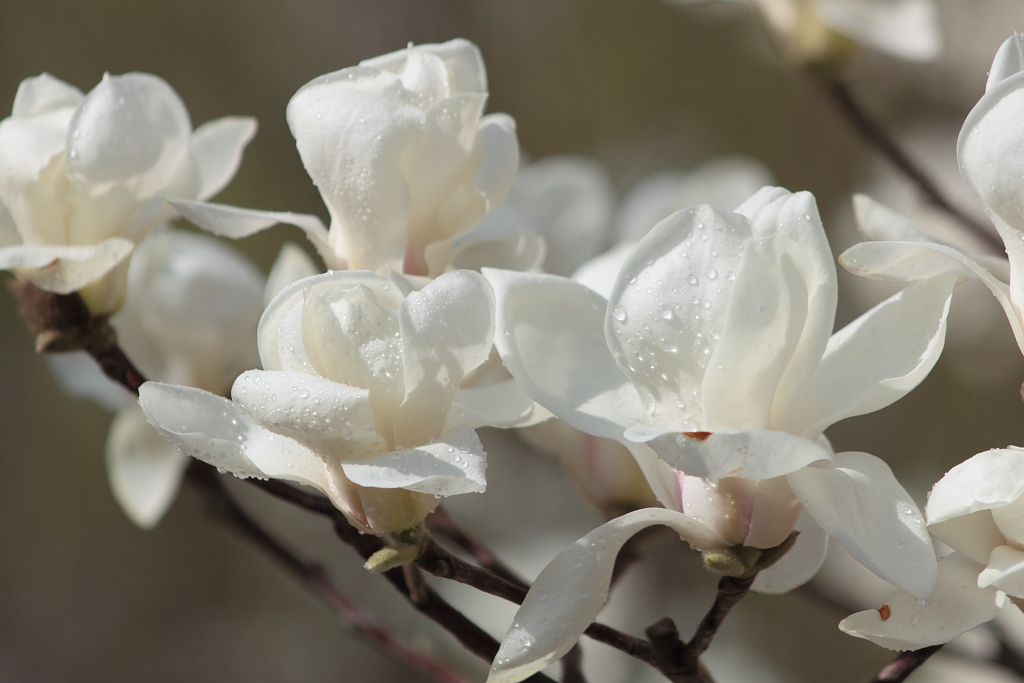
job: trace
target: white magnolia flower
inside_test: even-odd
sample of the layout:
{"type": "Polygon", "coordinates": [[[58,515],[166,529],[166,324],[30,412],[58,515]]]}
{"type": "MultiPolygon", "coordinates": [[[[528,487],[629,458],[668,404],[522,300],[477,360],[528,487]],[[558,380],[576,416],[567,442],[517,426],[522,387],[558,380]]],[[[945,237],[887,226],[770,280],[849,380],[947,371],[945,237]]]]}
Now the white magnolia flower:
{"type": "Polygon", "coordinates": [[[931,533],[955,551],[941,560],[939,582],[931,599],[924,604],[898,591],[878,610],[869,610],[852,615],[839,624],[844,631],[890,649],[911,650],[944,643],[996,617],[1009,595],[1015,601],[1024,597],[1024,449],[1012,447],[1005,449],[995,449],[978,454],[950,470],[933,488],[925,510],[931,533]]]}
{"type": "MultiPolygon", "coordinates": [[[[153,232],[135,251],[128,270],[128,291],[124,306],[111,320],[122,348],[145,377],[226,394],[239,373],[259,363],[254,334],[263,306],[264,278],[249,261],[214,238],[166,228],[153,232]]],[[[106,448],[108,474],[114,495],[131,520],[143,528],[151,528],[160,520],[175,498],[187,460],[147,424],[135,398],[104,375],[93,360],[83,352],[48,356],[60,382],[70,394],[90,398],[117,412],[109,432],[106,448]]]]}
{"type": "Polygon", "coordinates": [[[417,292],[400,276],[387,277],[364,271],[338,271],[301,280],[285,288],[272,301],[259,322],[258,343],[264,370],[245,371],[234,383],[231,400],[198,389],[148,382],[140,388],[140,401],[148,419],[164,437],[186,453],[242,477],[271,477],[299,482],[320,489],[356,526],[375,533],[398,532],[415,526],[437,505],[438,497],[484,490],[485,455],[473,428],[480,425],[456,405],[460,381],[489,357],[493,334],[493,294],[480,274],[459,270],[442,275],[417,292]]]}
{"type": "Polygon", "coordinates": [[[590,434],[616,439],[632,451],[665,510],[641,510],[608,523],[563,552],[538,579],[527,599],[509,630],[492,670],[491,681],[518,681],[567,652],[605,601],[612,564],[621,544],[645,525],[666,523],[699,550],[718,551],[737,545],[768,549],[783,542],[795,527],[803,532],[788,555],[758,577],[757,589],[780,593],[806,580],[819,568],[825,531],[878,576],[921,597],[930,594],[936,579],[935,557],[919,510],[882,461],[865,453],[833,453],[821,431],[840,419],[877,410],[902,397],[922,380],[941,353],[949,296],[958,274],[917,283],[885,301],[833,335],[837,274],[812,196],[766,187],[732,213],[704,206],[678,212],[655,227],[627,258],[609,300],[574,282],[558,277],[486,270],[498,300],[496,343],[508,368],[538,402],[566,422],[590,434]],[[569,576],[567,568],[584,566],[586,573],[569,576]]]}
{"type": "Polygon", "coordinates": [[[123,300],[127,258],[134,247],[153,227],[173,216],[164,198],[206,199],[220,191],[236,173],[243,149],[257,129],[254,119],[230,117],[215,120],[193,131],[187,110],[175,91],[164,80],[149,74],[133,73],[105,77],[88,95],[46,73],[20,83],[11,116],[0,123],[0,268],[10,270],[45,290],[61,294],[78,291],[95,315],[116,312],[123,300]]]}
{"type": "Polygon", "coordinates": [[[282,221],[304,229],[330,269],[391,270],[408,274],[436,276],[445,270],[454,238],[470,231],[506,198],[519,160],[514,120],[503,114],[482,115],[487,96],[486,72],[478,48],[462,39],[440,44],[413,46],[319,77],[302,87],[289,102],[286,115],[304,165],[319,190],[332,220],[328,231],[316,216],[240,209],[221,205],[179,203],[175,205],[192,221],[223,236],[243,237],[282,221]]]}
{"type": "Polygon", "coordinates": [[[1024,36],[1017,34],[1005,41],[996,54],[986,85],[986,92],[968,116],[958,138],[957,153],[963,179],[995,226],[1005,245],[1007,258],[969,254],[949,244],[929,238],[900,215],[865,198],[859,199],[858,216],[862,228],[878,241],[857,244],[839,257],[845,268],[858,275],[881,280],[911,281],[957,272],[977,278],[990,289],[1006,313],[1019,347],[1024,351],[1024,156],[1021,152],[1024,147],[1024,36]]]}
{"type": "MultiPolygon", "coordinates": [[[[915,61],[931,61],[940,55],[942,42],[937,13],[932,0],[738,0],[757,8],[789,57],[799,61],[812,61],[843,53],[845,47],[839,37],[900,58],[915,61]]],[[[693,4],[696,0],[669,0],[678,4],[693,4]]]]}

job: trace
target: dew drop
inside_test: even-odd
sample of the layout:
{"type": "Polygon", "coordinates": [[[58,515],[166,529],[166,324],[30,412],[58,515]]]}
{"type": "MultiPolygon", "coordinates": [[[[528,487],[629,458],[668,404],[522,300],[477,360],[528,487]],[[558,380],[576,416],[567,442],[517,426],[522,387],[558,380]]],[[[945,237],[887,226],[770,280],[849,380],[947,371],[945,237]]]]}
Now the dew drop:
{"type": "Polygon", "coordinates": [[[612,317],[617,321],[621,323],[626,321],[627,315],[625,309],[620,306],[616,306],[612,311],[612,317]]]}
{"type": "Polygon", "coordinates": [[[718,276],[718,271],[712,267],[705,270],[705,277],[710,280],[715,280],[718,276]]]}
{"type": "Polygon", "coordinates": [[[658,316],[664,320],[671,320],[673,317],[673,313],[671,307],[667,305],[662,305],[657,309],[658,316]]]}
{"type": "Polygon", "coordinates": [[[914,614],[910,619],[910,625],[915,626],[919,623],[921,619],[921,615],[919,614],[914,614]]]}

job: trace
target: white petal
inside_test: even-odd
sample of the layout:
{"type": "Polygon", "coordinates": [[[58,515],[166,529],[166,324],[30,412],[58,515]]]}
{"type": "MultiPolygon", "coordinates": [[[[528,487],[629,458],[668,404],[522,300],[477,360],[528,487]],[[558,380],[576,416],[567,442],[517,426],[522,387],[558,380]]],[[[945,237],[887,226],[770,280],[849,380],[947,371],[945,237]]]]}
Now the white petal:
{"type": "Polygon", "coordinates": [[[279,372],[252,370],[240,375],[232,388],[232,399],[264,428],[292,439],[310,449],[328,462],[363,458],[387,452],[387,442],[374,432],[374,415],[370,405],[367,390],[338,383],[322,378],[296,372],[279,372]]]}
{"type": "Polygon", "coordinates": [[[909,219],[898,212],[866,195],[858,193],[853,195],[853,206],[859,230],[872,240],[879,241],[924,242],[933,242],[937,241],[922,231],[909,219]]]}
{"type": "Polygon", "coordinates": [[[942,42],[937,13],[932,0],[890,0],[886,2],[865,2],[854,0],[827,0],[818,5],[824,21],[833,29],[853,39],[862,44],[907,60],[920,61],[932,61],[941,54],[942,42]]]}
{"type": "Polygon", "coordinates": [[[743,246],[750,237],[750,224],[741,216],[702,205],[679,211],[655,226],[625,259],[609,301],[605,324],[607,343],[620,368],[628,375],[642,395],[653,420],[663,427],[690,430],[702,428],[700,389],[704,374],[725,319],[736,274],[740,269],[743,246]]]}
{"type": "Polygon", "coordinates": [[[466,374],[487,360],[493,344],[494,318],[494,303],[492,289],[478,272],[460,270],[444,274],[418,292],[412,292],[404,300],[399,313],[404,363],[405,397],[396,418],[394,447],[406,448],[432,442],[439,437],[458,386],[466,374]]]}
{"type": "Polygon", "coordinates": [[[820,365],[799,394],[794,395],[788,411],[788,428],[794,432],[814,436],[830,425],[844,418],[876,411],[900,399],[919,384],[932,369],[943,349],[950,298],[960,276],[953,274],[928,279],[911,285],[868,311],[831,337],[820,365]]]}
{"type": "Polygon", "coordinates": [[[191,125],[187,110],[175,91],[163,80],[150,74],[130,73],[120,76],[105,75],[102,81],[82,101],[70,123],[67,162],[68,175],[98,194],[107,186],[115,183],[127,185],[139,199],[152,197],[167,184],[172,170],[186,152],[191,125]]]}
{"type": "Polygon", "coordinates": [[[154,527],[167,511],[176,496],[188,459],[171,446],[147,422],[141,411],[133,405],[118,414],[112,423],[106,446],[107,472],[114,495],[129,518],[144,530],[154,527]]]}
{"type": "Polygon", "coordinates": [[[59,294],[69,294],[99,280],[124,261],[135,247],[130,240],[119,237],[112,237],[92,246],[15,246],[0,248],[0,269],[7,269],[28,280],[41,289],[59,294]]]}
{"type": "Polygon", "coordinates": [[[305,168],[317,186],[332,215],[332,244],[337,252],[352,268],[373,269],[390,265],[399,271],[403,259],[412,198],[404,170],[411,147],[419,141],[425,122],[423,113],[409,103],[405,89],[397,75],[367,67],[355,67],[318,77],[301,88],[288,103],[287,118],[305,168]]]}
{"type": "Polygon", "coordinates": [[[0,201],[0,248],[21,245],[22,239],[18,231],[13,218],[4,204],[0,201]]]}
{"type": "Polygon", "coordinates": [[[793,546],[774,564],[758,574],[752,587],[754,591],[767,594],[782,594],[801,586],[816,575],[824,561],[828,545],[828,535],[804,510],[794,528],[799,534],[793,546]]]}
{"type": "Polygon", "coordinates": [[[361,61],[360,65],[382,69],[397,73],[402,69],[412,52],[421,52],[440,57],[449,74],[449,89],[453,92],[487,92],[487,81],[483,59],[478,47],[466,39],[459,38],[443,43],[418,45],[361,61]]]}
{"type": "Polygon", "coordinates": [[[30,117],[45,114],[68,107],[76,107],[84,96],[80,90],[46,72],[36,77],[24,79],[19,85],[15,98],[11,114],[16,117],[30,117]]]}
{"type": "Polygon", "coordinates": [[[968,116],[958,139],[957,152],[962,176],[976,198],[992,220],[1004,241],[1011,266],[1010,292],[1012,301],[1019,308],[1024,302],[1024,244],[1020,237],[1024,224],[1024,157],[1016,152],[1024,143],[1024,72],[1001,80],[988,90],[968,116]]]}
{"type": "Polygon", "coordinates": [[[817,463],[788,476],[793,491],[817,523],[858,561],[881,578],[921,598],[926,598],[934,589],[936,578],[936,562],[931,540],[925,528],[924,519],[913,500],[895,478],[886,464],[874,456],[864,453],[849,452],[837,454],[835,463],[817,463]]]}
{"type": "Polygon", "coordinates": [[[882,647],[895,650],[914,650],[945,643],[994,618],[1005,603],[1005,595],[994,588],[979,588],[977,579],[981,566],[956,554],[943,557],[939,564],[938,579],[935,590],[927,603],[902,590],[894,593],[880,610],[868,610],[849,616],[840,623],[840,629],[851,635],[869,640],[882,647]]]}
{"type": "Polygon", "coordinates": [[[707,529],[681,513],[657,508],[647,508],[630,513],[602,525],[559,553],[538,576],[507,632],[492,666],[486,683],[512,683],[523,680],[555,661],[569,651],[584,631],[594,620],[608,598],[608,591],[615,560],[623,544],[642,529],[658,524],[670,527],[693,546],[702,549],[721,549],[727,545],[707,529]]]}
{"type": "Polygon", "coordinates": [[[934,524],[982,510],[989,510],[1009,504],[1024,495],[1024,449],[1010,447],[1006,449],[993,449],[976,455],[951,469],[931,490],[926,507],[928,523],[934,524]]]}
{"type": "Polygon", "coordinates": [[[286,242],[282,247],[268,275],[264,296],[264,303],[268,305],[274,297],[287,286],[307,277],[320,274],[320,270],[309,255],[300,247],[292,242],[286,242]]]}
{"type": "Polygon", "coordinates": [[[459,423],[473,428],[485,426],[506,427],[524,427],[537,424],[551,418],[552,414],[533,400],[514,379],[510,378],[476,386],[461,388],[455,393],[452,406],[445,423],[445,432],[459,423]]]}
{"type": "Polygon", "coordinates": [[[349,479],[357,485],[378,488],[401,488],[416,492],[438,496],[448,496],[466,493],[482,493],[486,487],[485,471],[486,455],[474,430],[468,427],[460,426],[444,434],[439,441],[424,446],[387,453],[356,462],[343,462],[342,468],[349,479]]]}
{"type": "Polygon", "coordinates": [[[980,510],[976,512],[950,518],[944,521],[930,524],[928,528],[933,537],[943,542],[959,554],[983,565],[987,562],[993,550],[1007,543],[1006,539],[994,520],[990,510],[980,510]]]}
{"type": "Polygon", "coordinates": [[[790,193],[780,188],[764,188],[736,210],[749,216],[756,239],[746,243],[742,266],[736,277],[719,343],[709,361],[703,384],[705,416],[708,430],[769,428],[798,433],[790,424],[794,416],[790,408],[820,361],[834,324],[836,300],[836,270],[812,194],[790,193]]]}
{"type": "Polygon", "coordinates": [[[328,231],[317,216],[287,212],[275,212],[247,209],[207,202],[195,202],[168,198],[168,202],[183,218],[216,235],[233,239],[247,237],[274,225],[281,223],[298,227],[305,232],[311,242],[330,267],[345,268],[344,261],[340,261],[328,244],[328,231]]]}
{"type": "Polygon", "coordinates": [[[715,480],[727,477],[751,479],[766,479],[789,474],[816,461],[833,459],[828,449],[815,441],[788,433],[769,430],[749,430],[745,431],[723,430],[712,432],[695,431],[681,432],[643,425],[627,429],[624,436],[631,441],[647,444],[669,465],[692,476],[715,480]]]}
{"type": "Polygon", "coordinates": [[[215,195],[228,184],[237,172],[241,162],[243,150],[256,134],[257,124],[255,119],[247,117],[223,117],[204,124],[193,132],[189,141],[189,151],[198,175],[198,189],[194,195],[182,198],[205,200],[215,195]]]}
{"type": "Polygon", "coordinates": [[[987,565],[978,577],[978,587],[983,588],[991,586],[1003,591],[1012,597],[1024,596],[1024,552],[1013,547],[1005,546],[998,546],[992,552],[987,565]]]}
{"type": "Polygon", "coordinates": [[[494,289],[497,309],[495,343],[509,372],[537,402],[576,428],[593,435],[622,440],[622,432],[630,423],[645,417],[645,412],[633,385],[615,363],[607,347],[603,330],[606,301],[588,288],[563,278],[485,269],[484,274],[494,289]]]}
{"type": "Polygon", "coordinates": [[[997,51],[990,70],[986,84],[986,92],[1000,82],[1024,70],[1024,35],[1016,33],[1005,40],[997,51]]]}

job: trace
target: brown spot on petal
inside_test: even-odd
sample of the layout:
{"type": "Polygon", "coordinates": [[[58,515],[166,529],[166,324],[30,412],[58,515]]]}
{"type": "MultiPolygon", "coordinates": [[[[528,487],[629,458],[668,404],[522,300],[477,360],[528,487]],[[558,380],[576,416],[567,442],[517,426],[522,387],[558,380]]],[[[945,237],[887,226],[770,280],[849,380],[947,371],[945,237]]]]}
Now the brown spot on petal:
{"type": "Polygon", "coordinates": [[[884,621],[888,620],[891,615],[891,611],[888,605],[883,605],[878,611],[882,620],[884,621]]]}
{"type": "Polygon", "coordinates": [[[712,432],[702,431],[692,431],[688,432],[684,432],[684,435],[697,440],[702,441],[706,440],[707,438],[711,436],[712,432]]]}

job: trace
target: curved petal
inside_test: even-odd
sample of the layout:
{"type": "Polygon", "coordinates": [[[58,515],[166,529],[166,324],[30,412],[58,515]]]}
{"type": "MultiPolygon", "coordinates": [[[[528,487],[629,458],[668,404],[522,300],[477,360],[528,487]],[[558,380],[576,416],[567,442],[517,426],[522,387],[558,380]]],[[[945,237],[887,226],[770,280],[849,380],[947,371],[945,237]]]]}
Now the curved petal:
{"type": "Polygon", "coordinates": [[[141,411],[134,405],[116,415],[112,423],[106,445],[107,472],[114,496],[131,521],[145,529],[153,528],[168,510],[178,491],[188,460],[172,446],[167,443],[147,422],[141,411]]]}
{"type": "Polygon", "coordinates": [[[1024,304],[1024,242],[1020,237],[1024,224],[1024,157],[1016,151],[1024,144],[1024,73],[1019,73],[995,83],[979,101],[967,117],[957,142],[957,153],[962,176],[978,201],[992,220],[1003,239],[1011,265],[1010,293],[1012,302],[1019,308],[1024,304]]]}
{"type": "Polygon", "coordinates": [[[12,117],[32,117],[50,113],[56,110],[76,107],[84,96],[79,89],[47,73],[43,73],[38,76],[25,79],[20,83],[13,103],[12,112],[12,117]]]}
{"type": "Polygon", "coordinates": [[[789,409],[791,431],[813,437],[830,425],[842,419],[879,410],[903,397],[920,383],[935,365],[944,346],[947,316],[953,289],[960,277],[958,273],[932,278],[911,285],[868,311],[832,336],[818,369],[793,400],[789,409]]]}
{"type": "Polygon", "coordinates": [[[641,240],[625,260],[609,300],[605,324],[606,343],[620,368],[632,381],[644,399],[648,413],[657,424],[689,431],[703,428],[701,384],[729,309],[733,282],[741,268],[744,244],[750,239],[750,225],[744,217],[705,205],[679,211],[659,223],[641,240]]]}
{"type": "Polygon", "coordinates": [[[1024,35],[1016,33],[1005,40],[997,51],[990,70],[986,84],[986,92],[1000,82],[1024,70],[1024,35]]]}
{"type": "Polygon", "coordinates": [[[374,431],[374,416],[369,400],[369,390],[337,383],[327,379],[297,372],[279,372],[252,370],[239,375],[232,388],[232,400],[264,428],[287,437],[305,446],[329,463],[368,457],[388,452],[387,442],[374,431]]]}
{"type": "Polygon", "coordinates": [[[270,477],[288,479],[313,486],[324,492],[331,491],[321,461],[309,450],[290,439],[270,432],[256,424],[243,409],[227,399],[198,389],[146,381],[140,388],[140,404],[147,419],[160,434],[184,453],[242,478],[254,477],[263,478],[270,477]]]}
{"type": "Polygon", "coordinates": [[[456,391],[445,425],[445,431],[460,423],[473,428],[485,426],[504,427],[525,427],[538,424],[552,418],[552,414],[533,400],[512,377],[482,385],[461,388],[456,391]]]}
{"type": "Polygon", "coordinates": [[[416,492],[438,496],[448,496],[469,493],[482,493],[486,488],[485,470],[486,464],[486,455],[474,430],[463,425],[443,434],[437,442],[415,448],[396,451],[353,462],[343,462],[341,466],[348,479],[359,486],[390,489],[401,488],[416,492]]]}
{"type": "Polygon", "coordinates": [[[991,586],[1003,591],[1011,596],[1024,596],[1024,552],[1013,547],[1005,546],[1000,546],[993,549],[987,565],[978,577],[978,588],[985,588],[991,586]]]}
{"type": "Polygon", "coordinates": [[[172,170],[186,152],[192,125],[185,106],[177,94],[162,78],[142,73],[130,73],[119,76],[104,75],[103,80],[83,99],[69,125],[69,141],[67,153],[67,175],[97,195],[113,182],[129,187],[138,199],[148,199],[167,185],[172,170]]]}
{"type": "Polygon", "coordinates": [[[579,267],[572,275],[572,279],[591,289],[606,298],[610,297],[622,267],[629,255],[635,247],[635,242],[622,242],[611,249],[591,259],[579,267]]]}
{"type": "Polygon", "coordinates": [[[404,254],[407,227],[412,209],[412,199],[404,167],[410,147],[418,142],[425,125],[424,112],[410,104],[407,92],[397,75],[361,65],[318,77],[300,88],[287,105],[287,118],[305,168],[318,188],[332,216],[332,244],[335,252],[353,268],[374,269],[389,265],[399,270],[404,254]]]}
{"type": "Polygon", "coordinates": [[[442,43],[417,45],[361,61],[360,66],[368,66],[396,73],[400,72],[412,53],[425,53],[440,58],[448,74],[448,90],[455,92],[487,92],[486,72],[482,56],[478,47],[466,39],[459,38],[442,43]]]}
{"type": "Polygon", "coordinates": [[[623,544],[640,531],[655,524],[669,526],[693,546],[702,549],[721,549],[727,545],[721,538],[682,513],[656,508],[647,508],[630,513],[604,524],[560,552],[540,573],[518,611],[503,640],[486,683],[512,683],[523,680],[555,661],[569,651],[585,630],[594,620],[606,601],[615,560],[623,544]]]}
{"type": "Polygon", "coordinates": [[[951,469],[931,490],[926,507],[928,523],[934,524],[982,510],[988,510],[1007,505],[1024,495],[1024,449],[1011,447],[1004,449],[994,449],[980,453],[951,469]]]}
{"type": "Polygon", "coordinates": [[[395,448],[405,448],[430,443],[439,437],[459,385],[465,375],[486,361],[493,345],[494,317],[494,299],[490,286],[478,272],[460,270],[444,274],[419,291],[410,293],[403,301],[399,313],[404,368],[405,396],[396,416],[395,431],[395,448]]]}
{"type": "Polygon", "coordinates": [[[954,273],[962,273],[979,279],[992,293],[1005,312],[1019,347],[1024,351],[1024,329],[1022,325],[1020,309],[1011,299],[1010,288],[993,274],[989,267],[954,248],[932,243],[880,242],[855,244],[838,258],[846,270],[856,275],[878,280],[913,281],[954,273]]]}
{"type": "Polygon", "coordinates": [[[832,460],[832,455],[828,448],[815,441],[788,433],[769,430],[721,430],[713,432],[679,432],[645,425],[628,428],[624,433],[627,440],[647,444],[669,465],[689,475],[714,480],[729,477],[749,479],[767,479],[792,473],[814,462],[832,460]]]}
{"type": "Polygon", "coordinates": [[[943,557],[939,564],[938,579],[935,590],[928,602],[923,602],[907,592],[901,591],[893,594],[881,609],[859,612],[844,619],[839,626],[841,630],[851,635],[869,640],[879,646],[894,650],[914,650],[945,643],[994,618],[1005,603],[1005,594],[993,588],[979,588],[977,579],[980,566],[956,554],[943,557]]]}
{"type": "Polygon", "coordinates": [[[250,117],[223,117],[202,125],[193,132],[189,142],[189,149],[197,167],[199,175],[199,187],[195,199],[204,200],[215,195],[228,184],[237,172],[241,162],[243,150],[256,134],[257,120],[250,117]]]}
{"type": "Polygon", "coordinates": [[[791,193],[781,188],[764,188],[736,210],[749,217],[756,238],[747,242],[719,342],[709,362],[703,385],[705,415],[708,429],[774,429],[793,432],[790,406],[818,365],[834,325],[836,298],[836,270],[812,194],[791,193]]]}
{"type": "Polygon", "coordinates": [[[913,500],[895,478],[887,465],[877,457],[864,453],[849,452],[837,454],[835,463],[818,463],[788,475],[790,485],[808,512],[821,527],[863,565],[884,580],[924,599],[933,591],[936,579],[936,560],[931,540],[925,528],[924,519],[913,500]]]}
{"type": "Polygon", "coordinates": [[[754,591],[767,594],[782,594],[801,586],[815,576],[825,560],[828,544],[828,535],[804,510],[793,529],[800,533],[793,546],[777,562],[766,569],[759,572],[752,587],[754,591]]]}
{"type": "Polygon", "coordinates": [[[483,273],[494,289],[496,304],[496,322],[495,345],[511,374],[537,402],[571,425],[587,433],[623,441],[622,433],[626,426],[647,416],[638,395],[626,375],[619,369],[607,348],[603,327],[606,305],[605,299],[583,286],[558,276],[524,274],[485,268],[483,273]]]}
{"type": "Polygon", "coordinates": [[[247,209],[207,202],[196,202],[172,198],[167,198],[167,202],[186,220],[216,235],[232,239],[237,239],[249,236],[279,223],[296,226],[305,232],[310,241],[330,268],[346,268],[344,259],[336,255],[328,243],[328,231],[317,216],[287,212],[276,212],[247,209]]]}
{"type": "Polygon", "coordinates": [[[102,278],[125,260],[135,247],[130,240],[119,237],[112,237],[92,246],[15,246],[0,248],[0,269],[7,269],[28,280],[41,289],[59,294],[70,294],[102,278]]]}
{"type": "Polygon", "coordinates": [[[973,513],[952,517],[941,522],[929,524],[929,531],[933,537],[941,541],[961,555],[983,565],[987,563],[994,548],[1007,544],[1007,540],[995,522],[990,510],[980,510],[973,513]]]}

